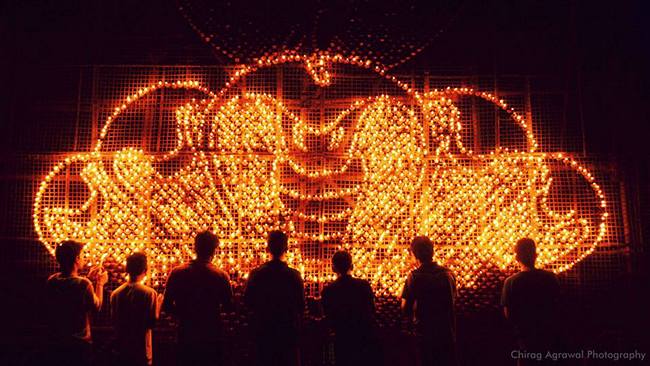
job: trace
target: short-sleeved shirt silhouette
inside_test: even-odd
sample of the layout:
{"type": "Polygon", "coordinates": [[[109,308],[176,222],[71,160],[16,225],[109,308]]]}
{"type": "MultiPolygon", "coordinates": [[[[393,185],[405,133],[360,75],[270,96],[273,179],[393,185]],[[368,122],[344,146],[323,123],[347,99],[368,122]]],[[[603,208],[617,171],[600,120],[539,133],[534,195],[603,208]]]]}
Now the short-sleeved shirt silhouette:
{"type": "Polygon", "coordinates": [[[163,310],[172,313],[178,320],[178,334],[179,342],[202,343],[213,341],[219,339],[221,327],[221,310],[231,308],[232,296],[232,291],[228,275],[208,262],[195,260],[174,269],[168,278],[163,304],[163,310]]]}
{"type": "Polygon", "coordinates": [[[560,292],[559,282],[555,273],[539,269],[533,269],[519,272],[507,278],[504,283],[501,300],[501,305],[507,307],[510,319],[520,335],[525,335],[544,330],[551,330],[551,326],[556,322],[555,315],[556,305],[560,292]]]}
{"type": "Polygon", "coordinates": [[[116,336],[117,348],[122,357],[144,364],[152,364],[152,330],[157,319],[157,292],[153,289],[140,283],[128,282],[118,287],[111,295],[110,300],[111,310],[116,336]]]}
{"type": "Polygon", "coordinates": [[[352,337],[366,335],[372,330],[374,319],[374,295],[371,287],[367,280],[355,278],[349,275],[340,276],[340,277],[324,288],[322,294],[322,303],[326,318],[338,337],[342,336],[344,337],[348,336],[352,337]]]}
{"type": "Polygon", "coordinates": [[[409,304],[415,304],[414,314],[416,330],[420,334],[437,337],[453,341],[455,337],[455,323],[454,304],[456,292],[456,284],[452,273],[446,268],[432,261],[422,265],[410,273],[407,279],[403,290],[402,297],[409,304]]]}
{"type": "Polygon", "coordinates": [[[79,340],[90,343],[91,339],[90,318],[92,312],[98,309],[92,284],[87,278],[76,276],[66,276],[60,273],[56,273],[48,278],[46,285],[46,297],[49,324],[53,336],[60,341],[72,341],[79,340]]]}
{"type": "Polygon", "coordinates": [[[284,341],[292,340],[297,341],[297,334],[299,327],[299,321],[304,309],[303,284],[300,274],[297,270],[291,268],[285,263],[279,260],[272,260],[251,271],[246,286],[244,297],[245,302],[252,312],[251,322],[254,330],[258,335],[282,337],[284,341]]]}

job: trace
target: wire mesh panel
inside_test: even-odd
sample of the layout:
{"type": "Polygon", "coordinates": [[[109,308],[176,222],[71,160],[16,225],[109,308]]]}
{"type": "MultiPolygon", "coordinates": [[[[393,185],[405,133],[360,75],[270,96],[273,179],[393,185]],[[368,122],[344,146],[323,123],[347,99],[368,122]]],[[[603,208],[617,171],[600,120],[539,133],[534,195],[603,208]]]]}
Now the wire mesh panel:
{"type": "Polygon", "coordinates": [[[227,270],[235,281],[243,281],[250,270],[267,259],[264,243],[267,232],[276,229],[287,231],[291,239],[287,260],[303,273],[311,296],[318,296],[322,284],[334,278],[328,260],[337,249],[346,248],[353,254],[356,275],[370,279],[378,295],[398,295],[408,271],[416,265],[407,247],[415,235],[428,235],[435,243],[437,260],[450,268],[458,279],[464,305],[481,307],[493,303],[501,279],[517,267],[511,249],[516,240],[527,235],[538,241],[539,266],[564,274],[571,283],[621,271],[621,262],[606,255],[624,248],[622,209],[616,180],[605,164],[569,154],[581,150],[582,141],[566,126],[562,91],[535,90],[530,77],[436,77],[428,74],[393,77],[363,60],[324,55],[317,57],[292,55],[245,67],[144,67],[114,66],[82,68],[75,113],[45,115],[47,151],[26,161],[33,168],[21,188],[29,198],[19,205],[33,205],[33,222],[23,221],[7,236],[37,237],[49,252],[64,238],[84,241],[89,265],[99,263],[115,270],[114,283],[128,254],[144,250],[153,264],[147,282],[162,287],[170,268],[192,257],[192,238],[203,229],[217,232],[221,243],[214,263],[227,270]],[[602,259],[584,261],[592,255],[602,259]]]}

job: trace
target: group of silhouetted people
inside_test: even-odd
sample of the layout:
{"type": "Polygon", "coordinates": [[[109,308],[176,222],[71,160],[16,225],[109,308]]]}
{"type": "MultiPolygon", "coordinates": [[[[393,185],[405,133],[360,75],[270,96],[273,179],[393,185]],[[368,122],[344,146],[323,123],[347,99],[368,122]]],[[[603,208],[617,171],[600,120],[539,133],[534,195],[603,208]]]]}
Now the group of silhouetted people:
{"type": "MultiPolygon", "coordinates": [[[[219,243],[217,236],[206,230],[195,237],[195,259],[172,270],[163,296],[142,283],[147,271],[147,259],[144,253],[133,253],[126,260],[127,281],[111,293],[110,308],[115,331],[115,365],[152,365],[152,330],[162,310],[177,320],[177,353],[179,365],[221,365],[223,330],[221,313],[233,309],[233,293],[228,275],[211,263],[219,243]]],[[[304,287],[300,273],[286,264],[284,258],[288,248],[288,236],[280,231],[271,231],[267,243],[271,260],[251,271],[247,279],[243,300],[250,313],[249,318],[255,365],[300,366],[300,327],[304,310],[304,287]]],[[[56,248],[56,257],[61,269],[47,280],[47,306],[53,344],[51,362],[60,365],[86,365],[90,363],[91,347],[90,315],[101,308],[103,289],[108,277],[102,267],[92,267],[87,278],[81,277],[83,244],[66,240],[56,248]]],[[[454,307],[457,291],[453,272],[434,261],[434,246],[429,238],[421,236],[413,239],[410,249],[420,265],[408,275],[402,291],[402,310],[415,327],[419,365],[457,365],[455,313],[454,307]]],[[[374,293],[368,281],[352,277],[353,264],[351,255],[345,251],[337,251],[332,258],[332,267],[338,278],[322,289],[322,306],[327,324],[335,334],[334,351],[336,365],[381,365],[381,348],[375,329],[375,308],[374,293]]],[[[517,242],[514,253],[523,270],[505,280],[501,301],[506,318],[512,321],[521,351],[550,350],[557,335],[553,319],[559,292],[558,280],[553,273],[535,268],[535,242],[526,238],[517,242]]]]}

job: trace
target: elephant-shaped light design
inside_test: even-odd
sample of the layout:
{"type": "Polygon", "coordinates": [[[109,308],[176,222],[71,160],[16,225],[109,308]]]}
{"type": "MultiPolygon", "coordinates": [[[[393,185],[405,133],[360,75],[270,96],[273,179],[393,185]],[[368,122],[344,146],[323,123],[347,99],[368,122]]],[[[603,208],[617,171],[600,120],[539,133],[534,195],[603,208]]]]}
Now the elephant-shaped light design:
{"type": "Polygon", "coordinates": [[[222,89],[214,94],[194,81],[158,82],[131,95],[110,114],[93,151],[68,157],[53,168],[40,185],[34,201],[34,226],[40,240],[51,252],[59,241],[72,238],[86,243],[89,262],[112,260],[122,263],[131,251],[146,251],[155,264],[150,278],[161,283],[171,267],[192,256],[192,237],[201,230],[214,230],[222,239],[215,262],[241,275],[266,258],[263,243],[267,232],[277,228],[288,231],[292,240],[288,260],[302,271],[307,281],[319,283],[332,278],[327,257],[335,248],[346,247],[353,254],[356,273],[371,280],[378,293],[397,294],[412,263],[407,244],[414,235],[429,235],[437,245],[436,258],[455,272],[462,287],[481,287],[477,280],[489,268],[506,271],[513,268],[512,244],[520,237],[529,236],[538,242],[540,266],[558,272],[565,271],[591,253],[605,236],[607,211],[603,192],[589,171],[564,153],[540,153],[530,123],[494,95],[462,87],[420,93],[379,67],[359,58],[325,54],[310,55],[287,54],[259,59],[257,63],[239,68],[222,89]],[[325,114],[320,104],[319,126],[310,122],[309,115],[277,95],[247,92],[242,85],[247,78],[265,70],[289,65],[309,74],[315,93],[336,92],[337,76],[334,67],[347,67],[369,73],[388,85],[381,93],[359,96],[325,114]],[[175,108],[175,147],[164,153],[150,153],[132,146],[105,145],[110,132],[135,102],[162,89],[188,89],[205,96],[175,108]],[[458,98],[478,98],[506,112],[525,138],[525,151],[496,149],[488,154],[477,154],[463,146],[461,113],[457,105],[458,98]],[[552,165],[564,165],[591,188],[590,216],[576,209],[553,210],[552,165]],[[71,175],[83,182],[83,199],[68,199],[66,181],[71,175]],[[165,174],[162,165],[173,162],[180,168],[165,174]]]}

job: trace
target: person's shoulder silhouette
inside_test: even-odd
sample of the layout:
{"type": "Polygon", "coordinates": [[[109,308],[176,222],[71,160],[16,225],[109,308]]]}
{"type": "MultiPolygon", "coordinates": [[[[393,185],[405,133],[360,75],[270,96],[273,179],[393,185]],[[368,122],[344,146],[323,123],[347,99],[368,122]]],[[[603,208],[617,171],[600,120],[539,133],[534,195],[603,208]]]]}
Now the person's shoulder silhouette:
{"type": "Polygon", "coordinates": [[[428,237],[419,236],[413,239],[411,243],[411,251],[417,260],[419,267],[410,273],[404,285],[402,296],[402,308],[409,319],[414,321],[418,353],[422,365],[456,365],[456,334],[455,311],[454,307],[456,294],[456,286],[455,279],[450,270],[433,262],[434,248],[432,241],[428,237]]]}
{"type": "Polygon", "coordinates": [[[350,273],[352,269],[352,259],[349,253],[345,251],[337,251],[332,258],[332,267],[337,276],[336,280],[324,287],[322,294],[322,304],[326,319],[337,335],[342,336],[370,332],[373,326],[374,314],[374,294],[368,281],[352,277],[350,273]]]}
{"type": "Polygon", "coordinates": [[[532,239],[525,238],[518,241],[515,247],[516,258],[522,267],[521,271],[507,278],[504,283],[501,301],[507,316],[520,330],[531,327],[545,327],[554,321],[556,306],[560,293],[559,281],[556,275],[552,272],[536,268],[535,263],[537,257],[535,243],[532,239]]]}
{"type": "Polygon", "coordinates": [[[45,308],[46,316],[53,346],[51,350],[50,358],[52,365],[66,365],[70,364],[81,365],[90,363],[90,345],[92,340],[90,322],[90,314],[101,309],[103,301],[103,287],[108,278],[107,272],[100,267],[92,267],[87,276],[93,281],[79,275],[84,265],[82,252],[84,244],[67,240],[58,245],[55,250],[55,256],[60,268],[60,272],[51,275],[46,282],[45,291],[45,308]]]}
{"type": "Polygon", "coordinates": [[[380,364],[381,354],[379,345],[375,337],[374,326],[374,294],[368,281],[353,277],[351,273],[353,268],[352,257],[347,251],[340,250],[332,256],[332,269],[337,275],[337,279],[325,287],[322,292],[322,303],[326,321],[335,333],[334,347],[336,366],[380,364]]]}
{"type": "Polygon", "coordinates": [[[159,312],[159,299],[156,291],[142,283],[146,275],[148,267],[146,254],[140,252],[136,252],[127,257],[126,268],[128,275],[128,280],[116,289],[110,296],[110,307],[115,333],[115,341],[117,357],[121,364],[136,365],[151,365],[153,361],[152,340],[152,330],[158,318],[159,312]]]}
{"type": "Polygon", "coordinates": [[[190,262],[175,268],[168,278],[163,303],[163,310],[174,315],[179,320],[179,338],[186,340],[203,340],[216,338],[221,324],[220,311],[231,308],[232,291],[228,275],[223,271],[215,267],[211,262],[218,245],[218,238],[209,231],[198,233],[195,239],[195,245],[196,259],[190,262]]]}
{"type": "Polygon", "coordinates": [[[252,334],[254,338],[256,365],[276,365],[291,366],[300,364],[298,341],[301,318],[304,308],[303,282],[300,273],[296,270],[289,267],[283,260],[288,248],[288,237],[282,231],[271,231],[268,236],[268,244],[267,249],[273,259],[255,269],[249,274],[244,295],[244,300],[251,313],[252,334]]]}
{"type": "Polygon", "coordinates": [[[417,237],[412,240],[411,249],[420,265],[409,274],[402,292],[403,307],[407,314],[415,313],[416,325],[424,330],[433,327],[435,322],[439,326],[448,322],[453,329],[454,306],[456,291],[455,279],[451,271],[433,261],[433,245],[428,237],[417,237]]]}
{"type": "Polygon", "coordinates": [[[75,241],[64,241],[55,249],[55,256],[60,267],[61,271],[50,276],[47,281],[46,287],[50,325],[57,337],[68,337],[90,342],[91,337],[90,332],[90,312],[99,311],[102,305],[103,294],[102,287],[107,282],[107,275],[105,271],[98,276],[98,268],[92,268],[89,277],[95,277],[95,285],[87,278],[78,275],[84,265],[82,256],[83,244],[75,241]]]}
{"type": "Polygon", "coordinates": [[[268,236],[268,250],[272,259],[252,271],[248,277],[244,297],[246,304],[252,311],[256,322],[259,327],[265,324],[286,323],[294,323],[302,313],[304,306],[303,282],[300,273],[286,264],[283,259],[288,247],[288,238],[282,231],[271,231],[268,236]]]}

